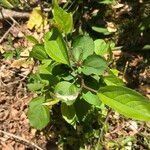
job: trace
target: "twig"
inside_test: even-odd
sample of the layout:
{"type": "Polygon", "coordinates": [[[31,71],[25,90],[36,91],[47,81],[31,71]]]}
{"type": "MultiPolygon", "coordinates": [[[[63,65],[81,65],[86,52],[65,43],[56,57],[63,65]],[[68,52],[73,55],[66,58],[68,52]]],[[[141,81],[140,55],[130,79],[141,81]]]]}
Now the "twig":
{"type": "Polygon", "coordinates": [[[0,20],[3,20],[5,18],[5,19],[9,19],[9,18],[29,18],[30,13],[27,12],[18,12],[18,11],[8,10],[8,9],[4,9],[3,7],[2,10],[1,10],[2,14],[0,14],[0,20]],[[3,15],[2,15],[3,14],[3,15]]]}
{"type": "Polygon", "coordinates": [[[85,79],[81,78],[81,88],[83,88],[95,93],[97,93],[97,91],[85,85],[84,80],[85,79]]]}
{"type": "Polygon", "coordinates": [[[17,136],[13,134],[0,130],[0,132],[8,136],[13,137],[13,138],[27,143],[33,146],[39,150],[44,150],[38,146],[34,143],[27,140],[19,136],[17,136]]]}
{"type": "Polygon", "coordinates": [[[2,8],[0,6],[0,13],[2,18],[11,25],[12,25],[8,20],[7,21],[3,15],[2,8]]]}
{"type": "Polygon", "coordinates": [[[44,13],[45,12],[49,12],[53,10],[50,8],[43,8],[44,13]]]}
{"type": "Polygon", "coordinates": [[[11,16],[8,17],[14,22],[12,23],[14,23],[18,25],[19,26],[21,25],[11,16]]]}
{"type": "Polygon", "coordinates": [[[123,73],[123,77],[124,79],[129,65],[129,61],[127,61],[125,65],[125,67],[123,73]]]}
{"type": "Polygon", "coordinates": [[[3,40],[4,40],[11,30],[15,25],[15,23],[13,23],[13,24],[5,33],[1,38],[0,41],[1,44],[3,40]]]}

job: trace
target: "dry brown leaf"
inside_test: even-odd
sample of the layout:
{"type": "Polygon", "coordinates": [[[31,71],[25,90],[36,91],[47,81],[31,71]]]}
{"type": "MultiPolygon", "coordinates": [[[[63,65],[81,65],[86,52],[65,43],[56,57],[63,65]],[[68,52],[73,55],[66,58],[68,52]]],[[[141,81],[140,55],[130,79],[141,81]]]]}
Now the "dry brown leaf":
{"type": "Polygon", "coordinates": [[[14,60],[11,66],[11,67],[19,69],[23,64],[24,63],[26,59],[25,58],[21,58],[17,60],[14,60]]]}
{"type": "Polygon", "coordinates": [[[0,45],[0,52],[2,55],[5,51],[3,47],[3,46],[0,45]]]}
{"type": "Polygon", "coordinates": [[[150,128],[150,121],[149,121],[147,122],[146,123],[147,127],[150,128]]]}
{"type": "Polygon", "coordinates": [[[32,67],[34,64],[34,60],[32,59],[29,61],[25,61],[22,65],[23,68],[27,69],[28,68],[32,68],[32,67]]]}
{"type": "Polygon", "coordinates": [[[124,4],[118,3],[114,4],[116,5],[112,5],[112,8],[117,9],[124,7],[124,4]]]}
{"type": "Polygon", "coordinates": [[[24,57],[28,57],[29,55],[29,49],[27,48],[22,52],[21,51],[20,56],[24,57]]]}
{"type": "Polygon", "coordinates": [[[118,31],[117,30],[117,29],[114,23],[112,22],[107,22],[107,30],[111,33],[118,31]]]}

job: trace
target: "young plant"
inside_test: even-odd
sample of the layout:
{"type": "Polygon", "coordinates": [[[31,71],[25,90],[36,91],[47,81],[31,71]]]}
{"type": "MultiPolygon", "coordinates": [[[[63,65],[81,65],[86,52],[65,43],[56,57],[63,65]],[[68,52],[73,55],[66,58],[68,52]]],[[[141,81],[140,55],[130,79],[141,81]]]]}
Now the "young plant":
{"type": "Polygon", "coordinates": [[[30,56],[40,61],[41,63],[38,67],[37,73],[32,75],[29,80],[28,88],[33,91],[36,91],[39,96],[33,99],[29,104],[28,117],[32,126],[40,130],[46,127],[51,120],[51,115],[53,115],[52,109],[55,104],[59,105],[61,110],[62,117],[71,125],[75,128],[79,123],[83,121],[86,116],[92,108],[100,110],[103,104],[105,104],[121,114],[127,117],[139,120],[146,121],[150,121],[150,103],[145,97],[138,93],[124,86],[124,84],[117,76],[116,70],[111,69],[108,67],[111,56],[111,49],[114,45],[111,43],[106,43],[104,40],[100,39],[93,41],[93,39],[87,35],[81,35],[77,37],[72,41],[68,42],[67,38],[67,34],[72,32],[73,27],[73,23],[72,14],[66,12],[58,6],[57,1],[53,1],[53,19],[55,26],[50,32],[46,33],[43,44],[38,43],[36,40],[30,39],[37,42],[31,51],[30,56]],[[109,55],[108,59],[104,58],[105,53],[109,55]]]}

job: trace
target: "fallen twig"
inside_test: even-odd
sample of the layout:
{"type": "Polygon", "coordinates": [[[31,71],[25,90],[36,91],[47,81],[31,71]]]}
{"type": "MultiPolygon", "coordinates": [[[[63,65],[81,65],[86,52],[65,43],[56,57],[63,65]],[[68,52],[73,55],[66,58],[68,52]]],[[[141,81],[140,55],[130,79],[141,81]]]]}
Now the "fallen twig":
{"type": "Polygon", "coordinates": [[[13,138],[24,142],[29,144],[33,146],[39,150],[44,150],[38,146],[34,143],[27,140],[19,136],[17,136],[13,134],[0,130],[0,132],[8,136],[13,137],[13,138]]]}
{"type": "Polygon", "coordinates": [[[2,8],[1,12],[3,13],[1,14],[0,15],[0,20],[12,18],[29,18],[30,13],[26,12],[19,12],[15,11],[2,8]]]}
{"type": "MultiPolygon", "coordinates": [[[[20,12],[8,9],[6,9],[2,8],[0,15],[0,20],[6,19],[19,18],[29,18],[30,14],[29,12],[20,12]]],[[[43,11],[46,12],[50,12],[51,10],[51,8],[43,8],[43,11]]]]}
{"type": "Polygon", "coordinates": [[[12,25],[5,33],[0,39],[0,43],[2,43],[2,42],[7,36],[11,30],[15,25],[15,23],[12,24],[12,25]]]}

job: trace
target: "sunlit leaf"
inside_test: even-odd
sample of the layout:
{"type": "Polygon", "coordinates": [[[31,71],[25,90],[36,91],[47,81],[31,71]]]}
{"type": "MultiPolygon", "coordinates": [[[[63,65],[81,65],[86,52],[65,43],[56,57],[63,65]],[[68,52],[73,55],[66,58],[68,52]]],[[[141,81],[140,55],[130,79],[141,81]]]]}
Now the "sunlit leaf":
{"type": "Polygon", "coordinates": [[[106,68],[107,68],[107,64],[105,60],[100,56],[96,55],[92,55],[90,56],[83,62],[83,66],[82,71],[85,75],[89,75],[94,74],[99,75],[103,74],[106,68]]]}
{"type": "Polygon", "coordinates": [[[111,75],[105,76],[104,77],[104,82],[108,85],[113,85],[124,86],[124,84],[122,80],[116,76],[112,74],[111,75]]]}
{"type": "Polygon", "coordinates": [[[105,4],[111,4],[115,2],[115,0],[100,0],[100,3],[105,4]]]}
{"type": "Polygon", "coordinates": [[[79,36],[74,40],[73,45],[73,53],[74,57],[76,60],[77,62],[79,59],[83,60],[87,58],[88,56],[93,54],[94,52],[94,42],[92,38],[88,36],[79,36]]]}
{"type": "Polygon", "coordinates": [[[54,28],[52,31],[47,33],[45,37],[45,49],[47,53],[51,58],[57,62],[63,63],[64,64],[68,64],[68,65],[70,64],[69,61],[67,49],[65,43],[61,34],[58,30],[59,29],[54,28]]]}
{"type": "Polygon", "coordinates": [[[68,105],[72,105],[78,96],[79,92],[78,88],[73,84],[69,82],[65,81],[61,81],[63,82],[59,82],[56,86],[55,89],[55,93],[56,97],[64,102],[68,105]]]}
{"type": "Polygon", "coordinates": [[[150,121],[150,101],[140,94],[135,91],[132,90],[128,88],[120,86],[107,86],[105,87],[100,89],[98,93],[98,95],[101,101],[115,110],[127,117],[139,120],[148,121],[150,121]]]}
{"type": "Polygon", "coordinates": [[[97,55],[99,55],[103,56],[105,54],[109,53],[110,45],[107,43],[102,39],[98,39],[94,41],[95,46],[95,50],[94,50],[97,55]]]}
{"type": "Polygon", "coordinates": [[[36,98],[35,98],[29,103],[28,116],[30,122],[33,127],[35,127],[35,128],[40,130],[46,127],[50,120],[50,113],[48,107],[43,105],[43,104],[45,101],[44,97],[38,97],[36,98]]]}
{"type": "Polygon", "coordinates": [[[35,26],[35,29],[40,30],[42,29],[42,26],[47,24],[47,16],[44,14],[42,12],[40,8],[41,7],[36,7],[36,9],[35,7],[30,15],[29,20],[27,24],[27,26],[30,30],[34,28],[35,26]]]}
{"type": "Polygon", "coordinates": [[[25,37],[29,42],[30,42],[34,44],[39,44],[38,40],[32,36],[30,35],[25,37]]]}
{"type": "Polygon", "coordinates": [[[27,84],[27,86],[30,91],[37,91],[42,89],[42,87],[43,89],[45,85],[41,83],[31,83],[27,84]]]}
{"type": "Polygon", "coordinates": [[[141,49],[146,50],[150,50],[150,45],[146,45],[141,49]]]}
{"type": "Polygon", "coordinates": [[[36,59],[41,60],[49,58],[48,57],[48,56],[45,51],[44,46],[45,45],[38,44],[34,46],[33,47],[31,53],[30,51],[30,56],[36,59]]]}
{"type": "Polygon", "coordinates": [[[92,94],[89,90],[87,93],[83,93],[82,96],[85,101],[94,106],[100,108],[101,104],[101,102],[98,96],[94,94],[92,94]]]}
{"type": "Polygon", "coordinates": [[[107,28],[97,27],[93,26],[92,29],[93,30],[99,33],[101,33],[105,35],[109,35],[110,33],[107,28]]]}
{"type": "Polygon", "coordinates": [[[7,0],[0,0],[0,5],[1,5],[7,8],[13,8],[13,5],[7,0]]]}
{"type": "Polygon", "coordinates": [[[59,8],[58,4],[56,0],[53,0],[53,3],[54,7],[52,11],[53,13],[54,19],[57,25],[61,32],[62,31],[66,33],[70,33],[72,31],[73,27],[73,18],[71,13],[68,13],[60,7],[59,8]]]}

